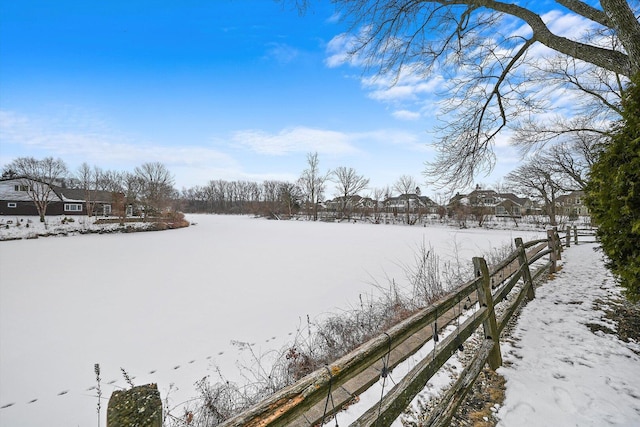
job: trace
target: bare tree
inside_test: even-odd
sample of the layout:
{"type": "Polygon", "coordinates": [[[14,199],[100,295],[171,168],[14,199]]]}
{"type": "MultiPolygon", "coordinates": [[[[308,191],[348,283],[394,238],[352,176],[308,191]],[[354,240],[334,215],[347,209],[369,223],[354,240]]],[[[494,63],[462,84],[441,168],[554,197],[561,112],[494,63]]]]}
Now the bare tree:
{"type": "Polygon", "coordinates": [[[441,193],[443,192],[439,192],[435,194],[434,200],[437,205],[437,212],[438,216],[441,221],[447,216],[447,210],[446,206],[451,198],[451,194],[441,193]]]}
{"type": "Polygon", "coordinates": [[[352,198],[367,187],[370,181],[362,175],[358,175],[354,168],[341,167],[336,168],[333,172],[333,177],[335,178],[337,194],[341,197],[341,211],[343,216],[347,213],[349,220],[351,216],[347,209],[351,205],[352,207],[352,198]]]}
{"type": "MultiPolygon", "coordinates": [[[[448,98],[441,111],[445,125],[439,128],[440,138],[436,143],[437,159],[428,163],[425,173],[434,180],[461,187],[467,186],[478,172],[491,169],[495,161],[493,150],[496,136],[519,117],[525,117],[540,107],[535,95],[541,88],[531,83],[530,62],[540,56],[540,44],[563,56],[627,78],[640,71],[640,24],[636,17],[638,1],[602,0],[596,5],[578,0],[565,0],[527,5],[517,1],[477,0],[437,0],[427,1],[405,0],[334,0],[344,18],[351,24],[350,53],[355,63],[362,63],[382,76],[392,74],[396,83],[405,75],[418,75],[424,80],[437,73],[450,83],[447,92],[448,98]],[[588,34],[557,34],[543,15],[559,8],[572,18],[586,21],[593,30],[588,34]]],[[[579,81],[582,73],[577,70],[570,75],[579,81]]],[[[310,0],[296,0],[297,5],[304,7],[310,0]]]]}
{"type": "Polygon", "coordinates": [[[293,215],[295,209],[297,210],[303,196],[302,190],[300,188],[297,184],[288,182],[281,182],[278,188],[278,192],[280,201],[282,202],[286,209],[289,217],[293,215]]]}
{"type": "Polygon", "coordinates": [[[551,225],[557,225],[557,198],[560,194],[562,190],[562,178],[551,170],[542,158],[536,157],[509,173],[505,178],[506,182],[513,187],[518,189],[530,197],[542,200],[551,225]]]}
{"type": "Polygon", "coordinates": [[[45,223],[45,217],[47,208],[49,204],[53,199],[53,185],[58,181],[66,177],[68,170],[66,164],[60,159],[56,159],[49,157],[39,160],[32,157],[21,157],[14,160],[4,167],[3,174],[11,174],[19,180],[21,189],[23,189],[34,203],[39,215],[41,222],[45,223]]]}
{"type": "Polygon", "coordinates": [[[307,211],[307,215],[313,218],[315,222],[318,218],[318,204],[324,192],[326,182],[330,174],[330,171],[324,174],[320,173],[319,166],[318,152],[307,153],[307,161],[308,167],[303,171],[299,180],[299,184],[306,198],[307,211]]]}
{"type": "Polygon", "coordinates": [[[373,209],[374,221],[377,225],[379,223],[381,218],[380,203],[385,195],[386,190],[382,188],[377,187],[373,189],[371,194],[371,198],[373,202],[373,209]]]}
{"type": "Polygon", "coordinates": [[[405,213],[406,223],[409,224],[410,222],[410,194],[415,191],[417,186],[414,178],[408,175],[402,175],[394,184],[393,188],[400,193],[400,197],[402,197],[405,201],[405,213]]]}
{"type": "Polygon", "coordinates": [[[87,216],[91,217],[95,208],[96,200],[95,201],[96,191],[98,188],[99,184],[102,179],[103,172],[99,167],[95,166],[93,168],[85,162],[83,162],[76,172],[76,177],[79,183],[80,187],[83,191],[87,213],[87,216]]]}
{"type": "Polygon", "coordinates": [[[164,164],[157,162],[146,163],[135,168],[135,175],[139,178],[141,201],[144,206],[144,212],[145,218],[150,213],[160,213],[166,206],[173,193],[174,177],[164,164]]]}
{"type": "MultiPolygon", "coordinates": [[[[544,57],[536,61],[528,60],[529,72],[527,78],[533,86],[550,88],[556,94],[561,93],[563,99],[571,99],[571,109],[555,108],[549,100],[549,91],[542,90],[537,99],[538,111],[542,116],[536,115],[533,109],[525,116],[514,122],[515,135],[512,142],[527,152],[531,147],[541,147],[551,143],[559,143],[570,146],[575,139],[604,142],[609,137],[610,125],[621,118],[621,105],[624,78],[617,74],[591,64],[578,61],[574,58],[561,55],[557,55],[550,58],[544,57]]],[[[601,38],[601,34],[596,34],[593,39],[601,38]]]]}
{"type": "Polygon", "coordinates": [[[569,184],[562,189],[566,191],[577,189],[585,190],[588,180],[588,175],[592,165],[594,164],[601,142],[600,138],[595,137],[591,134],[585,133],[577,133],[568,141],[551,147],[540,154],[553,172],[564,176],[563,181],[569,184]]]}
{"type": "Polygon", "coordinates": [[[275,180],[266,180],[262,183],[264,202],[267,208],[269,214],[273,215],[278,213],[279,209],[279,200],[280,182],[275,180]]]}

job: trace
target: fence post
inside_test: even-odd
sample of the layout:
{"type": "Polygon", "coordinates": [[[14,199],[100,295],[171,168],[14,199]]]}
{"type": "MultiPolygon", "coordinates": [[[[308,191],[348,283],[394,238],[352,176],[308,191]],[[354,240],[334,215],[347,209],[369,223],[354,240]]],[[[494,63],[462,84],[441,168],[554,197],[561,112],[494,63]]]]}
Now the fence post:
{"type": "Polygon", "coordinates": [[[562,256],[561,254],[563,249],[562,246],[557,227],[553,227],[553,232],[554,248],[557,253],[557,260],[562,260],[562,256]]]}
{"type": "Polygon", "coordinates": [[[148,427],[161,427],[163,420],[162,401],[156,384],[149,384],[134,387],[126,390],[118,390],[113,392],[108,403],[107,414],[107,427],[127,427],[131,426],[148,427]]]}
{"type": "Polygon", "coordinates": [[[574,241],[575,245],[578,245],[578,230],[576,225],[575,224],[573,228],[574,236],[574,241]]]}
{"type": "Polygon", "coordinates": [[[568,225],[567,224],[566,231],[566,242],[565,246],[568,247],[572,246],[571,245],[571,227],[568,225]]]}
{"type": "Polygon", "coordinates": [[[554,230],[550,229],[551,230],[547,230],[548,246],[549,249],[551,249],[550,258],[550,260],[552,264],[550,268],[550,273],[554,273],[556,272],[557,262],[558,257],[557,254],[557,250],[555,246],[554,237],[554,230]]]}
{"type": "Polygon", "coordinates": [[[483,322],[484,333],[486,339],[492,339],[494,343],[493,347],[489,355],[488,361],[491,369],[495,370],[502,365],[502,360],[499,341],[499,335],[490,284],[490,274],[485,259],[481,257],[474,257],[473,260],[475,275],[482,278],[482,285],[477,290],[479,303],[487,308],[489,315],[487,319],[483,322]]]}
{"type": "Polygon", "coordinates": [[[516,238],[515,241],[516,246],[518,249],[518,258],[519,264],[522,270],[523,279],[526,287],[528,285],[527,293],[527,297],[531,300],[535,298],[535,291],[530,271],[529,264],[527,259],[526,252],[522,238],[516,238]]]}

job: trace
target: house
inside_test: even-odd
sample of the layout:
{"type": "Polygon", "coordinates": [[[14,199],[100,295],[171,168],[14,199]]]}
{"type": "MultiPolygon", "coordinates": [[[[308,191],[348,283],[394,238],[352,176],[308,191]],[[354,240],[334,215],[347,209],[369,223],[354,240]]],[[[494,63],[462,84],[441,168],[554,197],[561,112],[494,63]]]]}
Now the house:
{"type": "Polygon", "coordinates": [[[566,195],[561,195],[556,198],[556,204],[559,209],[557,213],[571,217],[584,216],[589,216],[589,209],[584,203],[584,199],[585,195],[583,190],[575,190],[566,195]]]}
{"type": "Polygon", "coordinates": [[[90,205],[92,209],[92,215],[101,216],[110,216],[112,213],[114,200],[113,193],[109,191],[74,189],[53,186],[54,191],[65,204],[65,214],[71,214],[72,211],[82,215],[87,215],[87,205],[90,205]]]}
{"type": "Polygon", "coordinates": [[[107,191],[96,191],[92,190],[88,192],[82,189],[70,189],[46,183],[41,181],[29,180],[22,178],[1,178],[0,183],[0,215],[33,216],[38,216],[38,211],[29,193],[35,191],[40,194],[39,199],[48,202],[47,206],[46,215],[87,215],[87,195],[92,209],[92,215],[108,215],[112,214],[113,194],[107,191]]]}
{"type": "Polygon", "coordinates": [[[354,207],[358,206],[363,197],[356,195],[351,196],[346,196],[348,197],[341,196],[325,201],[325,207],[327,211],[339,212],[343,210],[348,211],[353,211],[354,207]]]}
{"type": "Polygon", "coordinates": [[[512,217],[519,218],[525,215],[534,213],[535,209],[533,202],[528,198],[523,198],[511,193],[498,193],[496,196],[496,203],[494,209],[494,214],[498,217],[512,217]]]}
{"type": "Polygon", "coordinates": [[[476,185],[476,189],[467,195],[458,193],[451,199],[448,205],[449,214],[451,215],[459,211],[463,207],[468,210],[471,214],[478,216],[492,215],[498,217],[504,217],[519,218],[525,215],[534,213],[536,209],[533,202],[528,198],[523,198],[518,196],[513,193],[500,193],[494,190],[488,189],[482,189],[476,185]]]}
{"type": "Polygon", "coordinates": [[[415,193],[400,194],[399,196],[389,197],[383,202],[384,207],[389,211],[401,213],[405,213],[408,206],[408,211],[412,213],[415,212],[419,212],[429,214],[434,214],[438,212],[439,205],[426,196],[421,196],[415,193]]]}

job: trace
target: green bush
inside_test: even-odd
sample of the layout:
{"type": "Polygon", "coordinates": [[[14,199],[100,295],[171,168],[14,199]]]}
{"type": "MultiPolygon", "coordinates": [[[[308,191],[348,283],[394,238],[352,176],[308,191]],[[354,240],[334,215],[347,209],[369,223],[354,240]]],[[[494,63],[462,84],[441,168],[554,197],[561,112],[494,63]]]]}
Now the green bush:
{"type": "Polygon", "coordinates": [[[615,128],[609,144],[604,147],[591,171],[586,202],[590,210],[593,220],[598,227],[598,235],[601,241],[603,250],[609,259],[608,266],[614,274],[618,277],[628,299],[632,301],[640,301],[640,72],[632,80],[631,85],[627,88],[623,101],[623,119],[615,128]]]}

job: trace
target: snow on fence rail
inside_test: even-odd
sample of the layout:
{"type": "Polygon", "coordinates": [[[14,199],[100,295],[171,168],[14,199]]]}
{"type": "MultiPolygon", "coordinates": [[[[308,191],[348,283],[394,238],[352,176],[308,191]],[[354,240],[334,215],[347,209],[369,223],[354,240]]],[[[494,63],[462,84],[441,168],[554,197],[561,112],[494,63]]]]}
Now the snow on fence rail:
{"type": "MultiPolygon", "coordinates": [[[[546,272],[555,273],[556,261],[560,259],[563,244],[556,229],[548,231],[548,238],[524,243],[520,238],[516,238],[516,250],[489,271],[484,258],[473,258],[476,278],[462,285],[452,294],[425,308],[331,364],[308,375],[297,382],[277,392],[257,405],[221,424],[225,427],[254,426],[314,426],[328,420],[342,408],[356,401],[358,396],[399,364],[414,354],[430,340],[435,341],[433,353],[422,360],[401,380],[381,398],[380,402],[362,414],[351,426],[390,426],[429,381],[465,341],[482,325],[485,338],[472,360],[430,415],[425,425],[446,426],[487,361],[493,370],[502,364],[499,341],[499,335],[525,298],[535,298],[534,281],[546,272]],[[460,316],[463,310],[474,310],[452,333],[438,340],[438,325],[442,328],[460,316]],[[523,284],[509,302],[505,300],[521,278],[523,284]],[[505,302],[501,315],[496,315],[495,305],[505,302]]],[[[565,245],[569,245],[570,233],[568,229],[565,245]]],[[[574,228],[575,244],[579,235],[574,228]]]]}

